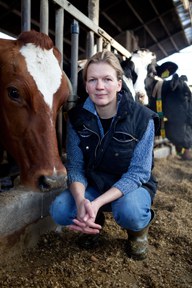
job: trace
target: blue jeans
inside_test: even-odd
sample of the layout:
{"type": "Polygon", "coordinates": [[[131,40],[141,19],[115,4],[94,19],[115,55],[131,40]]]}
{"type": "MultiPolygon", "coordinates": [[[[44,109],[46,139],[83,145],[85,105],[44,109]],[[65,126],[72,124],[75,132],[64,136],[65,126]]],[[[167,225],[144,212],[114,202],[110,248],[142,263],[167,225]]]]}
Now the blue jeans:
{"type": "MultiPolygon", "coordinates": [[[[151,198],[149,193],[145,188],[140,187],[116,200],[111,203],[101,207],[100,211],[107,212],[111,212],[114,218],[118,225],[125,229],[128,229],[134,231],[139,231],[146,227],[149,223],[151,219],[151,198]]],[[[76,217],[77,213],[76,206],[74,199],[70,191],[66,189],[58,196],[55,199],[51,205],[50,210],[50,214],[54,221],[58,224],[65,226],[72,224],[72,220],[76,217]]],[[[98,191],[95,188],[88,186],[85,192],[85,197],[91,201],[92,201],[100,195],[98,191]]]]}

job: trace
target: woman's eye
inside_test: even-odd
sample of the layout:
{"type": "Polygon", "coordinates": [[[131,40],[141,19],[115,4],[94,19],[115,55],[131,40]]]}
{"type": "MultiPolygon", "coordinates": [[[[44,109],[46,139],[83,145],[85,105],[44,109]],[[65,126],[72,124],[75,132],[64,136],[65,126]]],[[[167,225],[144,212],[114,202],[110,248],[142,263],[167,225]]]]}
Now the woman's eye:
{"type": "Polygon", "coordinates": [[[91,83],[95,81],[95,79],[89,79],[88,82],[91,83]]]}
{"type": "Polygon", "coordinates": [[[12,100],[17,101],[19,100],[20,96],[19,92],[16,88],[12,87],[9,87],[8,90],[8,95],[12,100]]]}

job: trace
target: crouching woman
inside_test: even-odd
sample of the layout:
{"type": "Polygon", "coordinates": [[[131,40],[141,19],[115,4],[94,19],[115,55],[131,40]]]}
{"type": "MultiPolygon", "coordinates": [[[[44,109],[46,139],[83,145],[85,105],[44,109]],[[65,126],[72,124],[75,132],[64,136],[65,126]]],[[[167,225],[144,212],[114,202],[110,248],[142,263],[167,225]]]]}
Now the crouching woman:
{"type": "Polygon", "coordinates": [[[153,211],[151,207],[157,188],[157,183],[152,175],[153,161],[153,151],[155,130],[159,123],[157,114],[132,100],[132,95],[122,90],[122,83],[123,71],[116,56],[110,50],[97,53],[88,60],[84,68],[84,79],[86,90],[89,96],[81,106],[77,106],[69,111],[67,142],[67,155],[68,189],[61,193],[53,202],[50,209],[51,216],[56,223],[67,226],[73,230],[82,232],[79,242],[81,246],[89,248],[95,244],[105,221],[103,212],[110,211],[118,225],[127,230],[128,237],[126,248],[128,256],[137,259],[143,259],[147,256],[148,246],[148,228],[153,217],[153,211]]]}

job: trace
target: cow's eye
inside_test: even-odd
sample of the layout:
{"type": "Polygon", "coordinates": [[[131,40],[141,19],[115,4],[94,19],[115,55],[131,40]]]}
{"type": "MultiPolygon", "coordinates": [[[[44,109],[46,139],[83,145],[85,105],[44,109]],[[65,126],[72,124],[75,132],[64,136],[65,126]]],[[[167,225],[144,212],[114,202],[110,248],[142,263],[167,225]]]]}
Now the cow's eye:
{"type": "Polygon", "coordinates": [[[8,90],[8,94],[11,99],[15,101],[18,101],[20,97],[19,91],[14,87],[9,87],[8,90]]]}

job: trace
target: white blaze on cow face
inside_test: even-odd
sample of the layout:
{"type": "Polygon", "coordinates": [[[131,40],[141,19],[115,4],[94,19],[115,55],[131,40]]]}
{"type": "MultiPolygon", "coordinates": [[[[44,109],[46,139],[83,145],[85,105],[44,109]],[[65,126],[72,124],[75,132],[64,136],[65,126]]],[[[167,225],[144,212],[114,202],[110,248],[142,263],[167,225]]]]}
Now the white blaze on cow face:
{"type": "Polygon", "coordinates": [[[132,79],[131,78],[127,78],[124,74],[123,76],[123,81],[124,81],[126,85],[129,89],[132,95],[134,100],[135,100],[136,96],[136,95],[132,79]]]}
{"type": "Polygon", "coordinates": [[[27,44],[20,49],[20,53],[24,56],[26,63],[28,71],[33,78],[36,83],[38,89],[43,96],[45,101],[50,108],[52,108],[53,100],[53,96],[57,91],[61,85],[62,73],[61,69],[57,60],[53,53],[53,49],[48,50],[38,47],[31,43],[27,44]]]}
{"type": "Polygon", "coordinates": [[[137,53],[135,53],[133,54],[131,59],[134,63],[135,67],[135,71],[137,75],[137,79],[135,83],[134,84],[134,88],[136,95],[137,93],[144,96],[144,103],[142,104],[148,104],[148,98],[147,93],[145,87],[145,80],[147,76],[147,68],[149,64],[151,64],[154,59],[156,59],[156,57],[154,53],[148,50],[138,50],[137,53]]]}

